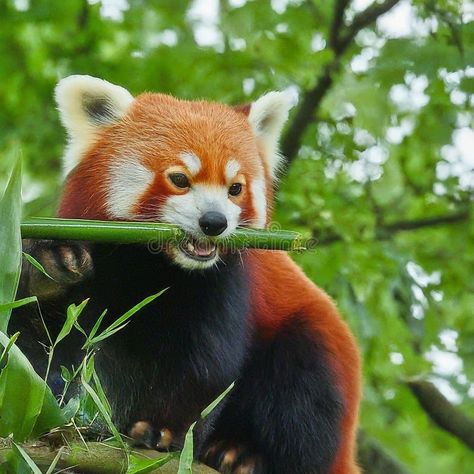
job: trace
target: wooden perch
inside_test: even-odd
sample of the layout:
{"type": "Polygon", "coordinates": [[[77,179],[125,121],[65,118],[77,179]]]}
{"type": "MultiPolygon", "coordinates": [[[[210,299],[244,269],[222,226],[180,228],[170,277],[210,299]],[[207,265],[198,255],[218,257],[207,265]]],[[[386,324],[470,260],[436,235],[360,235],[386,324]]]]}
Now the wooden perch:
{"type": "MultiPolygon", "coordinates": [[[[64,447],[59,461],[56,467],[60,469],[73,469],[67,472],[76,472],[86,474],[118,474],[126,472],[127,462],[126,454],[123,450],[97,442],[91,442],[86,444],[75,442],[69,446],[64,447]]],[[[52,448],[49,444],[42,442],[29,443],[21,446],[44,473],[52,463],[58,451],[52,448]]],[[[178,459],[173,460],[156,470],[149,472],[160,474],[176,474],[178,467],[178,459]]],[[[4,472],[1,467],[6,461],[11,449],[9,440],[2,440],[0,444],[0,472],[4,472]]],[[[132,453],[148,458],[164,458],[167,454],[145,449],[134,449],[132,453]]],[[[217,474],[216,471],[202,464],[194,463],[193,468],[193,474],[217,474]]]]}
{"type": "MultiPolygon", "coordinates": [[[[118,474],[126,472],[127,460],[126,454],[123,450],[98,442],[90,442],[86,444],[74,441],[63,447],[60,459],[56,466],[58,470],[66,469],[71,473],[75,472],[83,474],[118,474]]],[[[408,474],[407,470],[391,455],[374,440],[365,434],[360,432],[358,441],[359,447],[359,461],[366,474],[408,474]]],[[[51,447],[50,443],[38,441],[27,444],[23,444],[22,447],[38,466],[42,472],[46,472],[58,453],[58,449],[51,447]]],[[[0,473],[11,450],[11,443],[9,439],[0,440],[0,473]]],[[[157,474],[175,474],[178,470],[178,460],[174,459],[163,466],[150,472],[157,474]]],[[[146,449],[134,449],[132,453],[147,459],[157,459],[166,457],[166,454],[146,449]]],[[[204,464],[193,463],[193,474],[217,474],[217,472],[204,464]]]]}

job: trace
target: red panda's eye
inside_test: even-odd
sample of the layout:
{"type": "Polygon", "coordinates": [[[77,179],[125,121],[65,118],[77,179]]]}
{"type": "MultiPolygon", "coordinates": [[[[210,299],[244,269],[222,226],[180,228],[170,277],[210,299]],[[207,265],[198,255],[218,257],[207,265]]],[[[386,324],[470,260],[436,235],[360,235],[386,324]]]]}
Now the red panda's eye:
{"type": "Polygon", "coordinates": [[[169,175],[169,178],[174,185],[179,188],[188,188],[190,185],[189,181],[186,175],[182,173],[174,173],[169,175]]]}
{"type": "Polygon", "coordinates": [[[228,191],[230,196],[236,196],[240,194],[242,190],[242,184],[239,183],[235,183],[230,186],[228,191]]]}

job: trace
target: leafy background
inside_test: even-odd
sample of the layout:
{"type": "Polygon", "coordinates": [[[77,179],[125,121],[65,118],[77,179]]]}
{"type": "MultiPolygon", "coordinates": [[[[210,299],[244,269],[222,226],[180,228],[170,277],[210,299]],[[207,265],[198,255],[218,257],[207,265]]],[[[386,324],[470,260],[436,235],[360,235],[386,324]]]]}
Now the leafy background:
{"type": "Polygon", "coordinates": [[[294,256],[313,280],[328,291],[337,302],[358,339],[364,359],[364,398],[361,417],[361,445],[369,473],[379,463],[390,463],[380,472],[441,473],[472,473],[474,420],[474,227],[472,217],[474,174],[473,94],[474,90],[474,8],[470,1],[452,0],[353,0],[211,0],[207,1],[73,0],[0,0],[0,190],[13,166],[13,150],[21,146],[24,164],[24,197],[27,215],[53,215],[61,184],[60,159],[65,139],[51,95],[57,79],[72,73],[89,73],[124,86],[136,94],[148,90],[170,93],[183,98],[203,98],[234,103],[248,102],[269,90],[291,87],[301,96],[281,143],[289,162],[278,192],[275,219],[283,228],[297,229],[318,239],[316,250],[294,256]]]}

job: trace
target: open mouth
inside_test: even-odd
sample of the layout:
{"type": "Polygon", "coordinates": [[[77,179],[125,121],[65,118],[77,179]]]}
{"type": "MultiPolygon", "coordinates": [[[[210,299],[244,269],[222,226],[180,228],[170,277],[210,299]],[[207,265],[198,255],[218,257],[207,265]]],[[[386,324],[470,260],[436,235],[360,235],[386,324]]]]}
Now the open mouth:
{"type": "Polygon", "coordinates": [[[203,241],[199,241],[192,238],[187,238],[179,247],[182,252],[188,257],[201,262],[213,260],[216,256],[217,252],[217,247],[215,243],[203,241]]]}

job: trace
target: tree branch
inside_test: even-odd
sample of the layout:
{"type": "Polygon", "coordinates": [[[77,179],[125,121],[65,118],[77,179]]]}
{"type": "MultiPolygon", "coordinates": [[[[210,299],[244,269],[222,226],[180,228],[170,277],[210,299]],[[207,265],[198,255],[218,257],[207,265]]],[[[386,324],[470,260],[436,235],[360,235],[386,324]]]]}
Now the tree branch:
{"type": "MultiPolygon", "coordinates": [[[[423,218],[415,220],[402,220],[384,225],[379,227],[376,233],[376,240],[383,240],[396,233],[403,231],[408,231],[431,227],[461,223],[469,221],[470,213],[468,209],[456,213],[442,216],[438,216],[427,218],[423,218]]],[[[336,233],[331,233],[322,237],[318,236],[317,231],[313,231],[313,238],[317,239],[318,243],[318,246],[331,244],[343,240],[343,236],[336,233]]]]}
{"type": "Polygon", "coordinates": [[[332,86],[334,74],[339,70],[341,58],[359,31],[373,23],[382,15],[395,6],[401,0],[387,0],[380,4],[373,4],[357,15],[349,27],[344,28],[343,21],[345,9],[349,2],[345,0],[336,0],[335,7],[329,35],[329,46],[334,54],[333,58],[324,68],[314,87],[304,93],[298,109],[294,118],[282,140],[281,150],[286,159],[287,168],[296,157],[303,137],[308,127],[313,121],[316,113],[323,99],[332,86]],[[344,33],[340,30],[346,29],[344,33]]]}
{"type": "Polygon", "coordinates": [[[374,3],[355,16],[351,24],[347,29],[346,34],[341,35],[338,42],[338,47],[345,51],[349,45],[358,33],[360,31],[364,28],[369,26],[377,20],[381,16],[393,8],[401,0],[387,0],[382,3],[374,3]]]}
{"type": "Polygon", "coordinates": [[[90,14],[89,4],[87,0],[83,0],[82,4],[79,10],[79,12],[77,18],[77,22],[78,30],[80,31],[84,30],[87,26],[88,22],[89,22],[90,14]]]}
{"type": "Polygon", "coordinates": [[[439,216],[427,218],[423,218],[418,220],[404,220],[390,224],[387,224],[382,227],[382,231],[390,233],[409,230],[416,230],[422,228],[457,223],[469,220],[470,214],[468,210],[463,210],[463,211],[453,214],[443,216],[439,216]]]}
{"type": "Polygon", "coordinates": [[[457,438],[464,444],[472,450],[474,450],[474,419],[469,418],[463,414],[460,410],[452,405],[439,391],[432,383],[425,380],[416,379],[414,380],[409,380],[405,382],[431,420],[442,429],[448,432],[457,438]]]}
{"type": "Polygon", "coordinates": [[[325,67],[323,72],[315,86],[304,94],[295,116],[282,140],[281,147],[282,154],[286,157],[285,165],[287,168],[296,157],[301,144],[302,139],[307,128],[312,123],[316,111],[325,95],[332,85],[333,81],[332,74],[333,69],[336,69],[338,63],[335,58],[330,64],[325,67]]]}
{"type": "Polygon", "coordinates": [[[339,39],[339,34],[340,30],[344,25],[343,21],[344,19],[344,14],[347,7],[351,0],[336,0],[334,9],[333,20],[330,28],[329,35],[329,45],[331,49],[335,49],[339,39]]]}

